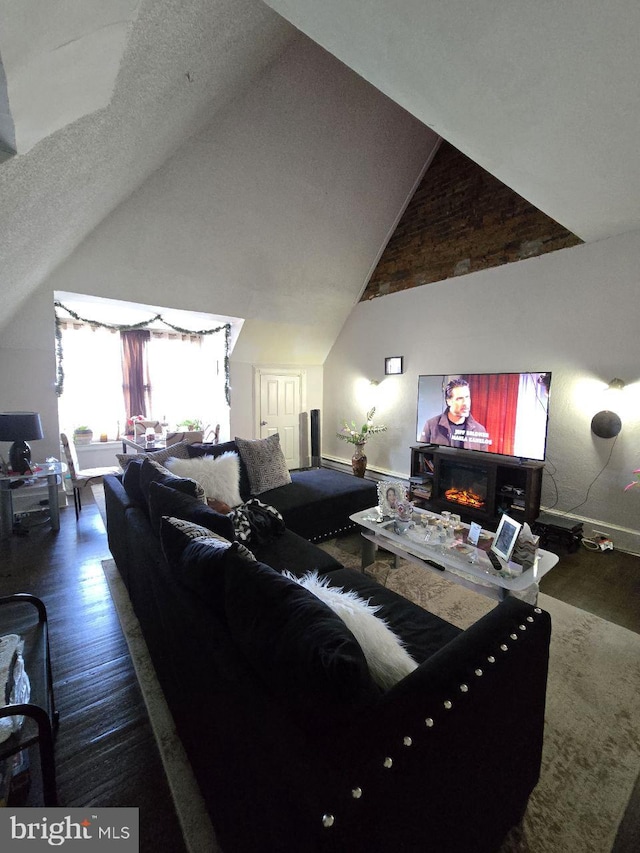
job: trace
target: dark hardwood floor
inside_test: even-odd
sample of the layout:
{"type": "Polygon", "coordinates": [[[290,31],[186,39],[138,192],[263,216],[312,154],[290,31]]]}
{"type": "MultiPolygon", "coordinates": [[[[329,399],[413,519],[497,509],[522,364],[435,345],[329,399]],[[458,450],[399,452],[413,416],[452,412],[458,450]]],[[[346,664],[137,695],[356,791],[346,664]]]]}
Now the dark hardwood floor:
{"type": "MultiPolygon", "coordinates": [[[[110,557],[103,522],[89,493],[77,524],[72,506],[61,511],[61,531],[55,535],[45,523],[32,528],[26,537],[13,536],[0,544],[0,595],[28,591],[44,599],[49,612],[55,690],[60,717],[56,754],[60,804],[68,806],[135,806],[140,809],[141,853],[185,853],[184,843],[140,690],[101,567],[101,560],[110,557]]],[[[541,582],[541,591],[640,634],[640,558],[618,552],[590,552],[582,548],[574,554],[563,554],[557,567],[541,582]]],[[[613,853],[630,853],[638,839],[640,793],[638,789],[628,811],[613,853]]],[[[33,785],[32,798],[39,788],[33,785]]]]}
{"type": "MultiPolygon", "coordinates": [[[[45,524],[32,527],[25,537],[14,536],[0,543],[0,595],[27,591],[43,599],[48,610],[55,695],[61,721],[56,742],[56,768],[60,805],[72,807],[138,806],[140,825],[140,850],[162,853],[186,853],[182,835],[142,697],[100,562],[109,555],[103,522],[89,492],[83,500],[83,509],[78,524],[72,506],[61,511],[61,529],[57,535],[45,524]]],[[[35,776],[28,805],[38,805],[37,752],[32,749],[31,763],[35,776]]]]}

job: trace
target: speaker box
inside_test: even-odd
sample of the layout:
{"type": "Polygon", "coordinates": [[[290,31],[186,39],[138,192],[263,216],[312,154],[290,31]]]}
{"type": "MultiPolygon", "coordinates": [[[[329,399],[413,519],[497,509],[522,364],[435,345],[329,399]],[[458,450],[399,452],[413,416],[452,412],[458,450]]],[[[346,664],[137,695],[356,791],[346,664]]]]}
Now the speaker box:
{"type": "Polygon", "coordinates": [[[311,463],[312,467],[321,467],[320,427],[320,409],[313,409],[310,413],[311,450],[311,463]]]}

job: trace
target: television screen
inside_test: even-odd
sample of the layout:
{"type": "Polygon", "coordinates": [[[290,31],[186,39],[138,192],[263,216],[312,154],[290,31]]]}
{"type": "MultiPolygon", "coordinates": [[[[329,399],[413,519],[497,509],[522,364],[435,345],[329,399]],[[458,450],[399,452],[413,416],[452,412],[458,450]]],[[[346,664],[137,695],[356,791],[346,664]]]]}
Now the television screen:
{"type": "Polygon", "coordinates": [[[449,446],[535,460],[545,459],[551,373],[528,373],[513,373],[436,375],[419,375],[416,439],[419,443],[449,446]]]}

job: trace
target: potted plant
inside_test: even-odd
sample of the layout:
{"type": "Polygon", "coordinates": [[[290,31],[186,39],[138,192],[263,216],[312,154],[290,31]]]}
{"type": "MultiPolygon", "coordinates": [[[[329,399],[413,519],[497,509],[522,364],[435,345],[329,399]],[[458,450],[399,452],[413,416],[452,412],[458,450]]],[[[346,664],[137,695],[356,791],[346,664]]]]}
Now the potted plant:
{"type": "Polygon", "coordinates": [[[185,419],[177,424],[177,428],[183,428],[188,431],[203,431],[203,425],[201,420],[196,418],[197,419],[185,419]]]}
{"type": "Polygon", "coordinates": [[[363,451],[366,441],[372,436],[376,434],[387,430],[387,426],[373,426],[373,417],[375,413],[375,406],[366,414],[366,422],[361,427],[359,431],[356,427],[356,423],[352,421],[350,426],[345,420],[342,430],[337,433],[337,437],[355,445],[355,450],[352,460],[352,469],[355,476],[363,478],[366,471],[367,462],[367,458],[363,451]]]}
{"type": "Polygon", "coordinates": [[[92,442],[93,434],[92,429],[85,425],[75,427],[73,434],[74,443],[78,445],[86,445],[92,442]]]}

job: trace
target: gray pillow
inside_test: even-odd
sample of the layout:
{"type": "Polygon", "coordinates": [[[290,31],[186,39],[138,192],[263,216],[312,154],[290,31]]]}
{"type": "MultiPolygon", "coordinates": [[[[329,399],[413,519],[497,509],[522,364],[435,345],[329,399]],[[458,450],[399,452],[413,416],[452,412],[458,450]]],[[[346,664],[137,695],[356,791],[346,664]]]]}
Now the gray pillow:
{"type": "Polygon", "coordinates": [[[120,454],[115,454],[123,471],[124,471],[130,462],[137,458],[148,458],[164,466],[167,459],[171,458],[188,459],[190,458],[187,450],[188,444],[186,440],[157,451],[120,454]]]}
{"type": "Polygon", "coordinates": [[[251,490],[251,495],[255,496],[274,488],[291,483],[291,477],[280,445],[279,434],[276,433],[264,439],[247,440],[236,437],[235,442],[248,474],[251,490]]]}

